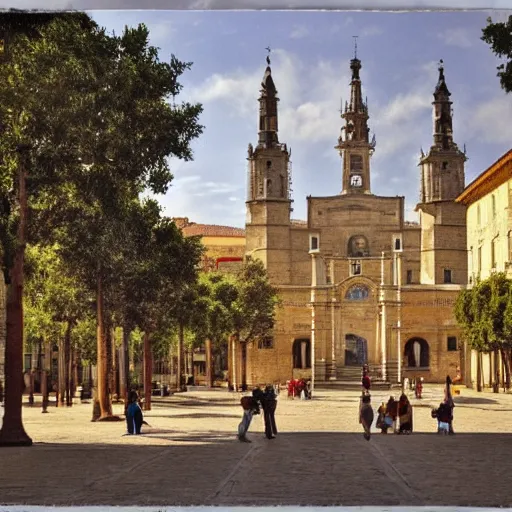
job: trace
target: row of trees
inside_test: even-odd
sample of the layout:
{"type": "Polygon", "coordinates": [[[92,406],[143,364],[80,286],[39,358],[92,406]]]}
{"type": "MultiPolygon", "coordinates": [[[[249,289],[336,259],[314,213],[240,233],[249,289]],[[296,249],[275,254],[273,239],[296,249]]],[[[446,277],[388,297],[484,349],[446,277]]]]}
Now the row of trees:
{"type": "Polygon", "coordinates": [[[163,217],[155,200],[141,200],[143,193],[164,194],[172,180],[168,157],[192,159],[191,142],[203,132],[198,120],[202,105],[174,102],[182,88],[178,78],[192,65],[172,57],[169,63],[159,61],[157,49],[149,45],[147,27],[126,28],[121,35],[109,34],[83,13],[31,15],[11,13],[2,15],[0,28],[7,34],[4,61],[0,67],[0,209],[0,232],[4,277],[7,289],[5,414],[0,436],[0,445],[31,444],[21,421],[22,363],[24,332],[23,292],[26,270],[32,271],[28,294],[34,311],[28,331],[49,340],[62,327],[67,345],[73,332],[91,332],[83,326],[91,324],[91,308],[95,310],[98,396],[102,420],[112,416],[109,394],[109,339],[116,324],[123,327],[126,334],[139,325],[148,340],[168,322],[167,308],[196,277],[202,249],[198,239],[186,239],[173,223],[163,217]],[[29,247],[28,269],[24,268],[27,243],[29,247]]]}
{"type": "Polygon", "coordinates": [[[462,328],[464,337],[469,346],[477,352],[477,389],[481,392],[483,384],[482,354],[491,354],[494,359],[495,374],[492,378],[495,392],[498,392],[500,381],[500,358],[503,363],[504,369],[504,386],[509,390],[510,384],[512,361],[512,280],[507,278],[506,273],[494,273],[488,279],[476,282],[473,287],[461,291],[456,300],[455,309],[456,320],[462,328]]]}
{"type": "MultiPolygon", "coordinates": [[[[121,36],[109,34],[83,13],[28,15],[13,12],[2,16],[0,29],[7,33],[4,61],[0,67],[0,210],[0,236],[4,277],[7,289],[5,414],[0,436],[0,445],[31,445],[31,440],[24,430],[21,417],[23,342],[46,344],[62,338],[66,362],[66,390],[70,401],[72,353],[96,361],[99,420],[112,419],[111,397],[113,372],[112,339],[116,330],[121,330],[126,378],[130,333],[142,332],[144,351],[144,384],[147,406],[151,405],[152,349],[165,347],[175,336],[178,341],[178,374],[183,385],[183,346],[186,339],[197,344],[207,341],[218,349],[230,333],[246,344],[272,330],[277,291],[269,285],[262,263],[248,262],[239,276],[199,275],[198,270],[204,248],[197,237],[185,238],[174,222],[164,217],[157,202],[143,196],[165,193],[173,178],[169,166],[169,157],[192,159],[191,142],[203,132],[199,120],[201,105],[175,102],[182,87],[178,78],[192,65],[172,57],[169,63],[159,61],[157,49],[149,45],[147,27],[126,28],[121,36]]],[[[121,387],[127,392],[129,383],[125,381],[121,387]]]]}

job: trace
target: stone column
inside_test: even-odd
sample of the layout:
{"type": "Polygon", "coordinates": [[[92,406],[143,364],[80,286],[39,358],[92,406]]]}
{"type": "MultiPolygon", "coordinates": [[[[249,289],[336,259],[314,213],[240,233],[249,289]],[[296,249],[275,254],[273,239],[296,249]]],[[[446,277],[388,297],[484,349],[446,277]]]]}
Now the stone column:
{"type": "Polygon", "coordinates": [[[307,353],[306,351],[307,347],[307,343],[306,341],[302,341],[301,344],[301,368],[304,369],[307,367],[306,363],[307,353]]]}
{"type": "Polygon", "coordinates": [[[381,344],[381,353],[382,375],[383,380],[386,381],[387,379],[387,367],[386,369],[387,362],[386,331],[387,324],[386,313],[385,296],[383,287],[384,285],[384,262],[385,254],[386,253],[382,252],[381,259],[381,284],[380,293],[381,315],[381,334],[380,338],[381,344]]]}

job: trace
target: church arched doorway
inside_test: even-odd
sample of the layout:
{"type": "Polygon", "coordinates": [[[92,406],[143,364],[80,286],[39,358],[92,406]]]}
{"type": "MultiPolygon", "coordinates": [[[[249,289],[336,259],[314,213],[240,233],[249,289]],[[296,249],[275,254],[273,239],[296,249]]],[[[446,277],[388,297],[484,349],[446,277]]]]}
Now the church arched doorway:
{"type": "Polygon", "coordinates": [[[295,339],[293,343],[293,369],[307,369],[311,368],[311,344],[310,339],[295,339]]]}
{"type": "Polygon", "coordinates": [[[422,338],[415,337],[407,341],[404,348],[405,361],[408,368],[429,368],[430,362],[429,345],[427,341],[422,338]]]}
{"type": "Polygon", "coordinates": [[[361,366],[368,362],[367,341],[366,339],[361,337],[354,334],[347,334],[345,338],[345,366],[361,366]]]}

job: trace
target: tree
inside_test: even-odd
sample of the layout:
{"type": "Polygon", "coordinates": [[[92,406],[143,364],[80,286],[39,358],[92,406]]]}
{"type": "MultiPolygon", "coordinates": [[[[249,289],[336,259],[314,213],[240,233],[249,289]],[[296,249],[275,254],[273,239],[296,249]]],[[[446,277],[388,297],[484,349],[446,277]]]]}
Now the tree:
{"type": "Polygon", "coordinates": [[[507,386],[510,386],[510,349],[512,342],[510,323],[512,308],[510,304],[511,291],[511,282],[504,273],[495,273],[485,280],[476,282],[473,287],[461,291],[457,298],[454,311],[457,322],[462,328],[464,337],[471,348],[477,351],[477,389],[481,392],[483,375],[482,368],[482,353],[493,353],[495,370],[494,381],[494,391],[498,393],[499,379],[499,361],[498,354],[501,353],[505,368],[507,386]]]}
{"type": "Polygon", "coordinates": [[[496,56],[506,60],[497,67],[498,71],[497,75],[500,79],[501,87],[508,93],[512,91],[512,14],[506,22],[499,22],[493,23],[491,17],[487,18],[487,26],[482,31],[483,34],[481,39],[490,45],[492,51],[496,56]]]}
{"type": "Polygon", "coordinates": [[[4,258],[4,273],[8,287],[6,362],[6,400],[4,421],[0,435],[0,444],[32,444],[21,423],[21,382],[16,383],[21,372],[23,316],[22,301],[24,247],[27,234],[41,237],[41,230],[57,241],[68,262],[77,262],[80,253],[85,257],[76,270],[97,292],[98,346],[98,379],[103,418],[110,415],[107,384],[108,372],[104,370],[106,340],[103,310],[106,281],[114,256],[107,252],[119,231],[116,222],[122,220],[127,204],[147,188],[155,193],[163,193],[172,179],[167,156],[192,159],[190,142],[203,131],[197,120],[202,109],[200,105],[169,103],[169,98],[178,95],[181,89],[178,78],[192,64],[180,62],[173,55],[170,63],[159,62],[157,50],[148,44],[148,32],[145,26],[125,30],[122,36],[110,36],[82,13],[79,19],[67,17],[53,21],[40,29],[39,39],[31,39],[19,33],[9,40],[9,60],[0,67],[0,116],[3,127],[0,148],[4,157],[0,165],[1,205],[3,209],[1,232],[4,258]],[[27,213],[30,205],[33,215],[27,224],[27,213]],[[85,230],[73,233],[69,225],[85,230]]]}
{"type": "Polygon", "coordinates": [[[251,344],[256,340],[271,336],[275,322],[276,308],[280,306],[281,302],[278,295],[278,290],[269,282],[267,273],[263,263],[259,260],[248,259],[237,277],[239,293],[234,305],[234,324],[235,344],[238,342],[242,357],[242,370],[241,381],[242,385],[246,385],[246,361],[244,356],[247,349],[242,349],[242,344],[251,344]]]}
{"type": "MultiPolygon", "coordinates": [[[[79,322],[87,321],[93,310],[93,296],[70,275],[58,253],[58,247],[27,246],[27,266],[26,270],[27,286],[24,293],[25,301],[25,316],[26,340],[30,342],[39,341],[45,346],[49,340],[63,339],[64,365],[64,374],[59,374],[59,393],[62,404],[65,397],[67,406],[72,406],[72,391],[77,385],[73,378],[73,369],[76,364],[76,358],[78,345],[73,342],[73,331],[79,322]]],[[[43,378],[44,395],[46,399],[46,382],[43,378]]]]}

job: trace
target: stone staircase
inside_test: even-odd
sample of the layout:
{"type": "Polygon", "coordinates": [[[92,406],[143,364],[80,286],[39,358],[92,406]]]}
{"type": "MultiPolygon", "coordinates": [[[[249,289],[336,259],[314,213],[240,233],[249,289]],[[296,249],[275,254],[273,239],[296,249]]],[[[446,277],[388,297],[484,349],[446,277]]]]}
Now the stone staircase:
{"type": "MultiPolygon", "coordinates": [[[[338,366],[336,373],[336,380],[327,379],[324,381],[317,381],[314,386],[319,389],[361,389],[362,368],[359,366],[338,366]]],[[[398,383],[398,361],[390,361],[387,365],[387,373],[385,382],[382,378],[382,368],[377,365],[374,366],[370,365],[370,374],[372,381],[372,388],[381,389],[390,389],[400,387],[398,383]]]]}

